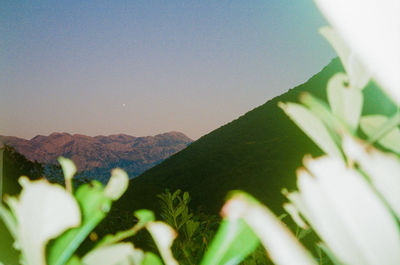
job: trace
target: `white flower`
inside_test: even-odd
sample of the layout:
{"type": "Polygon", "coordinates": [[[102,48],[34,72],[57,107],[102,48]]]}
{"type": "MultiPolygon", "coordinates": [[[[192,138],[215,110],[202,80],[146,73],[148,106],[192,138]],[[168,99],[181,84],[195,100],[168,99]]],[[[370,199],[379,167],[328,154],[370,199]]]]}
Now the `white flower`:
{"type": "Polygon", "coordinates": [[[316,159],[307,159],[304,164],[308,170],[299,170],[298,175],[298,182],[299,194],[306,210],[303,215],[340,261],[346,264],[361,265],[400,264],[400,238],[397,224],[390,211],[365,179],[356,170],[346,167],[343,161],[332,157],[324,157],[316,159]]]}
{"type": "Polygon", "coordinates": [[[177,236],[177,234],[171,227],[166,224],[162,222],[157,221],[155,222],[150,222],[145,226],[150,233],[153,238],[166,265],[178,265],[178,263],[173,256],[171,249],[173,242],[177,236]]]}
{"type": "Polygon", "coordinates": [[[106,186],[104,191],[106,196],[115,201],[119,199],[124,193],[127,189],[129,184],[129,178],[127,174],[124,170],[117,168],[112,170],[112,175],[107,185],[106,186]]]}
{"type": "Polygon", "coordinates": [[[84,265],[123,265],[140,264],[144,257],[143,251],[134,248],[131,243],[120,243],[116,244],[97,248],[86,255],[82,260],[84,265]]]}
{"type": "Polygon", "coordinates": [[[392,97],[396,103],[400,103],[400,14],[400,1],[394,0],[315,0],[320,9],[336,31],[340,34],[351,50],[357,53],[357,57],[362,61],[364,65],[378,82],[392,97]]]}
{"type": "Polygon", "coordinates": [[[299,242],[286,226],[267,208],[258,203],[250,200],[243,194],[240,193],[233,196],[224,206],[222,210],[224,217],[232,221],[241,218],[250,226],[257,235],[264,246],[268,251],[269,255],[275,264],[284,265],[291,265],[295,264],[302,265],[309,265],[318,264],[303,246],[299,242]]]}
{"type": "Polygon", "coordinates": [[[361,168],[368,176],[374,186],[390,206],[400,220],[400,161],[397,156],[388,153],[384,153],[370,146],[368,150],[361,143],[356,141],[349,137],[346,137],[343,142],[343,148],[347,156],[357,162],[361,168]]]}
{"type": "Polygon", "coordinates": [[[25,177],[21,177],[20,182],[23,188],[19,199],[10,199],[8,203],[17,220],[17,231],[18,244],[28,265],[42,265],[46,264],[45,253],[45,247],[49,240],[58,236],[69,228],[74,227],[79,225],[81,221],[81,216],[79,207],[74,197],[60,186],[55,184],[51,184],[44,180],[30,181],[25,177]]]}

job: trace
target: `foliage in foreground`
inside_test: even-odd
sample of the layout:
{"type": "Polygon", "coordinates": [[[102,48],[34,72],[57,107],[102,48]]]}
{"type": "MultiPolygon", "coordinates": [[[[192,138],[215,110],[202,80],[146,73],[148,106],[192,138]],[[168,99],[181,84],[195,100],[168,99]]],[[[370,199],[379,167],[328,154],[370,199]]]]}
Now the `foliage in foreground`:
{"type": "MultiPolygon", "coordinates": [[[[332,77],[327,86],[329,106],[309,94],[301,95],[301,104],[281,103],[281,109],[327,154],[319,158],[304,157],[304,167],[297,171],[298,191],[283,191],[289,201],[284,207],[300,227],[305,229],[312,228],[322,241],[318,245],[320,252],[324,252],[333,264],[400,264],[400,235],[399,231],[400,207],[400,168],[399,153],[400,131],[398,127],[400,120],[398,112],[393,117],[379,116],[362,116],[363,97],[362,90],[370,79],[371,75],[379,81],[396,103],[400,103],[398,89],[400,85],[397,71],[393,68],[399,61],[388,57],[387,50],[397,59],[398,49],[393,51],[391,44],[382,54],[388,58],[377,58],[376,46],[366,45],[371,37],[383,37],[400,45],[400,38],[390,25],[383,35],[376,26],[370,24],[376,3],[372,0],[366,1],[366,16],[359,16],[362,25],[371,25],[368,38],[354,30],[354,26],[334,18],[357,12],[355,2],[350,0],[345,13],[339,8],[345,1],[336,1],[334,7],[331,1],[319,0],[318,2],[336,28],[323,28],[321,32],[333,46],[340,57],[347,73],[340,73],[332,77]],[[360,46],[360,39],[364,41],[367,50],[360,46]],[[365,61],[371,73],[362,66],[365,61]],[[387,32],[397,37],[388,37],[387,32]]],[[[81,186],[75,193],[71,180],[75,170],[71,161],[62,159],[66,188],[42,180],[30,181],[22,177],[20,181],[23,189],[18,199],[14,197],[7,198],[8,208],[1,206],[0,214],[16,241],[15,247],[21,251],[21,263],[31,265],[54,264],[137,264],[159,264],[174,265],[178,264],[171,249],[178,229],[187,238],[191,238],[200,225],[191,219],[190,212],[185,210],[185,195],[179,200],[177,207],[166,204],[163,211],[166,223],[155,221],[153,213],[145,210],[135,212],[138,222],[131,229],[104,237],[92,250],[80,257],[75,254],[76,249],[108,212],[112,202],[118,199],[127,188],[128,178],[122,170],[115,170],[106,187],[96,182],[81,186]],[[133,236],[141,229],[147,229],[154,239],[159,255],[138,249],[131,243],[122,242],[125,238],[133,236]]],[[[272,212],[249,195],[242,192],[233,192],[221,212],[223,219],[217,232],[200,263],[201,265],[222,264],[239,264],[262,244],[275,264],[318,264],[323,262],[320,257],[315,257],[301,245],[293,234],[272,212]]],[[[387,17],[372,22],[399,22],[396,14],[387,9],[387,17]]],[[[174,202],[173,194],[166,194],[172,198],[161,198],[166,202],[174,202]]],[[[382,5],[382,11],[392,5],[382,5]]],[[[382,49],[381,44],[386,42],[373,43],[382,49]]]]}

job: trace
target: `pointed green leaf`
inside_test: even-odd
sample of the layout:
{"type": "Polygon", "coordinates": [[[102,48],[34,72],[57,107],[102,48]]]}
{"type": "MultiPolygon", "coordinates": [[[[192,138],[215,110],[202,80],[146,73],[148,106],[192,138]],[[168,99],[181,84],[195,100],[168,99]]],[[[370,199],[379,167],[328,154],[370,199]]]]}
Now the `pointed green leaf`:
{"type": "Polygon", "coordinates": [[[110,209],[111,205],[111,199],[105,196],[102,184],[94,180],[92,183],[80,186],[76,193],[76,198],[78,201],[82,212],[83,218],[82,223],[80,227],[69,230],[51,244],[48,249],[48,265],[61,265],[66,263],[83,241],[105,216],[110,209]]]}
{"type": "Polygon", "coordinates": [[[67,265],[82,265],[82,263],[78,256],[74,255],[73,257],[72,255],[72,258],[68,260],[69,261],[65,264],[67,265]]]}
{"type": "Polygon", "coordinates": [[[103,238],[96,246],[96,248],[117,243],[125,239],[133,236],[140,230],[145,227],[146,224],[155,220],[155,217],[153,212],[148,210],[137,210],[134,215],[138,218],[138,220],[137,224],[130,229],[124,231],[120,231],[114,235],[108,235],[103,238]]]}
{"type": "Polygon", "coordinates": [[[302,264],[317,265],[311,254],[304,248],[291,232],[270,210],[261,204],[248,194],[241,192],[236,192],[228,201],[224,206],[222,210],[223,215],[228,217],[229,220],[243,219],[247,225],[251,228],[258,237],[268,252],[270,257],[275,264],[283,265],[302,264]]]}
{"type": "Polygon", "coordinates": [[[15,218],[10,211],[6,208],[0,203],[0,216],[2,219],[8,230],[15,240],[17,240],[17,222],[15,218]]]}
{"type": "Polygon", "coordinates": [[[163,265],[163,264],[159,257],[153,253],[149,252],[146,252],[143,260],[141,265],[163,265]]]}
{"type": "Polygon", "coordinates": [[[243,261],[246,257],[256,249],[259,244],[259,240],[256,235],[248,225],[241,219],[235,219],[225,218],[221,223],[219,228],[212,242],[201,263],[201,265],[231,265],[238,264],[243,261]]]}

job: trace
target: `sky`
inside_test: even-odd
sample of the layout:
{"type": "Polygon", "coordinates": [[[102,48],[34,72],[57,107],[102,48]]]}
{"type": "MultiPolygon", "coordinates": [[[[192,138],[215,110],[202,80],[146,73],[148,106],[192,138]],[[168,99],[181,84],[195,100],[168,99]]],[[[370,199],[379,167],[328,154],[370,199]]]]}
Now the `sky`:
{"type": "Polygon", "coordinates": [[[312,0],[219,0],[156,1],[148,0],[100,0],[96,1],[56,0],[52,1],[2,0],[0,4],[0,135],[11,135],[29,139],[39,134],[48,135],[53,132],[79,133],[93,136],[123,133],[135,136],[154,135],[170,131],[181,131],[194,140],[235,119],[254,108],[304,82],[323,68],[335,55],[328,44],[318,33],[318,28],[327,24],[319,12],[312,0]]]}

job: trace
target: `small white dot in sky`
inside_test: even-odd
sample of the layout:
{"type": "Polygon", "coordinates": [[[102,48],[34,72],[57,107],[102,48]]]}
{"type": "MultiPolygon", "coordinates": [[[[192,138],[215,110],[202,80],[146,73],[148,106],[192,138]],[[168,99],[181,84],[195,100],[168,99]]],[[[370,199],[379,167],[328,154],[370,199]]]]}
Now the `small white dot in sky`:
{"type": "Polygon", "coordinates": [[[124,103],[123,102],[122,107],[125,107],[127,105],[124,103]]]}

